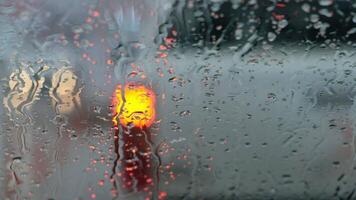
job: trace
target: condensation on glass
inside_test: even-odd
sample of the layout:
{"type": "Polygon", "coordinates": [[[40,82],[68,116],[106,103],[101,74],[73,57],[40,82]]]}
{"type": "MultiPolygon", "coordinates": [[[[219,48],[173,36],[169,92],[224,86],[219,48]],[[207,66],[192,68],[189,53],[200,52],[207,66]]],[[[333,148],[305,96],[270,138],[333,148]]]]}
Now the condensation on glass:
{"type": "Polygon", "coordinates": [[[356,155],[355,127],[356,45],[356,2],[343,0],[158,0],[2,0],[0,4],[0,141],[0,199],[187,199],[355,199],[356,155]]]}

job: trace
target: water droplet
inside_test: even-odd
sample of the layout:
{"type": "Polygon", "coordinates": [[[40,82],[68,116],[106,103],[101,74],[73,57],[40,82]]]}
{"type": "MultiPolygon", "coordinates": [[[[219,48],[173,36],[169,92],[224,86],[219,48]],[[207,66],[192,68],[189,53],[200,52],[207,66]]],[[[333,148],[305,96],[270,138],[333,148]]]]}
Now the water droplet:
{"type": "Polygon", "coordinates": [[[319,5],[324,6],[328,6],[332,5],[334,0],[319,0],[319,5]]]}
{"type": "Polygon", "coordinates": [[[269,32],[268,35],[268,41],[272,42],[273,41],[276,39],[277,35],[275,33],[271,32],[269,32]]]}
{"type": "Polygon", "coordinates": [[[310,12],[311,8],[310,4],[307,3],[303,3],[302,8],[304,12],[309,13],[310,12]]]}

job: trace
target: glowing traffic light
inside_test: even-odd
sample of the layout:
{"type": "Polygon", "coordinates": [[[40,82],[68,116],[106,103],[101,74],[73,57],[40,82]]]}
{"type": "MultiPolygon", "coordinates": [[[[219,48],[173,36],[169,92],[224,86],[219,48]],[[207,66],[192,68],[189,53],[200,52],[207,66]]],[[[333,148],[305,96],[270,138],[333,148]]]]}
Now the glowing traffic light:
{"type": "Polygon", "coordinates": [[[114,108],[114,116],[113,121],[115,126],[117,126],[119,121],[121,125],[127,127],[129,126],[141,128],[151,126],[155,119],[156,113],[155,108],[155,104],[156,100],[155,95],[153,91],[142,84],[129,83],[123,88],[120,84],[117,88],[114,94],[113,102],[114,108]]]}

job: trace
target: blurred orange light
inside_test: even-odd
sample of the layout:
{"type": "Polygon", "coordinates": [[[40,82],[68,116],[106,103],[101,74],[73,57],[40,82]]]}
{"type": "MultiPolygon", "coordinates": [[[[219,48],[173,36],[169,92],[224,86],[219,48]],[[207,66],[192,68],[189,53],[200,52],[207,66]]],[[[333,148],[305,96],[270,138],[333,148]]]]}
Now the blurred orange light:
{"type": "Polygon", "coordinates": [[[155,119],[156,114],[155,107],[155,103],[156,101],[154,92],[152,90],[141,84],[129,83],[125,85],[123,92],[121,84],[118,86],[114,94],[113,102],[114,108],[114,116],[113,121],[115,126],[119,125],[117,119],[119,119],[120,124],[126,127],[128,126],[132,126],[140,128],[147,127],[151,126],[155,119]],[[125,104],[122,97],[122,96],[125,98],[125,104]],[[122,106],[122,111],[120,114],[121,108],[122,106]]]}

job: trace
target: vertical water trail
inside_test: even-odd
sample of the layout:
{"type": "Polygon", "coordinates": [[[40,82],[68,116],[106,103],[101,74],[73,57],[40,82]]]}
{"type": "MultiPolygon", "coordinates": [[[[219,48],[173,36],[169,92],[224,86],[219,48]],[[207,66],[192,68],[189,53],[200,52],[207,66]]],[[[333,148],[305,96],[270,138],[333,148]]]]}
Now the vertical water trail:
{"type": "Polygon", "coordinates": [[[110,178],[113,182],[112,181],[113,186],[113,190],[115,190],[115,197],[117,194],[117,189],[118,191],[116,176],[116,170],[118,166],[117,166],[120,159],[119,146],[119,133],[120,131],[118,127],[115,127],[114,130],[114,152],[116,156],[114,160],[112,169],[112,173],[110,177],[110,178]]]}
{"type": "Polygon", "coordinates": [[[29,110],[37,99],[37,97],[40,93],[44,83],[44,79],[41,75],[42,70],[41,69],[33,75],[28,70],[22,69],[26,66],[21,66],[18,70],[10,75],[8,84],[10,91],[4,99],[4,103],[7,108],[10,118],[17,124],[15,125],[19,127],[18,138],[19,149],[22,154],[26,152],[28,149],[26,146],[25,140],[26,126],[31,125],[32,123],[32,115],[28,112],[29,110]]]}
{"type": "Polygon", "coordinates": [[[13,123],[17,130],[15,135],[11,136],[16,141],[18,151],[14,154],[18,157],[13,158],[18,163],[22,163],[21,166],[14,171],[14,163],[11,163],[9,170],[13,173],[11,178],[16,184],[6,186],[11,190],[21,191],[23,192],[16,192],[16,198],[22,198],[26,191],[30,189],[30,176],[22,177],[18,175],[24,173],[29,173],[29,167],[26,163],[30,158],[30,147],[27,145],[32,143],[33,133],[27,129],[33,125],[32,107],[37,100],[44,84],[45,79],[41,74],[48,69],[43,67],[34,72],[32,65],[19,64],[19,68],[14,71],[10,76],[8,80],[8,87],[9,91],[3,99],[3,103],[7,109],[9,118],[13,123]]]}
{"type": "MultiPolygon", "coordinates": [[[[113,16],[118,26],[119,40],[118,46],[115,50],[117,53],[118,57],[115,61],[114,74],[122,88],[120,89],[121,95],[122,103],[115,118],[121,115],[126,102],[125,95],[125,85],[130,82],[141,81],[143,80],[134,80],[129,75],[131,72],[131,65],[139,63],[144,58],[148,55],[151,49],[150,55],[155,55],[157,44],[155,44],[155,40],[159,32],[159,26],[164,22],[167,15],[167,11],[170,11],[174,1],[168,0],[119,0],[112,2],[113,16]]],[[[119,151],[124,151],[123,147],[125,143],[123,136],[127,130],[129,134],[135,134],[129,127],[126,131],[122,126],[118,125],[114,132],[114,148],[116,156],[112,170],[113,185],[116,190],[117,188],[117,184],[114,177],[119,164],[126,161],[124,160],[120,160],[120,154],[124,158],[123,152],[119,151]]],[[[147,134],[150,134],[148,130],[142,130],[146,144],[150,147],[151,154],[154,160],[153,170],[156,189],[154,197],[158,195],[158,188],[160,159],[156,148],[154,148],[154,144],[147,134]]],[[[146,76],[153,69],[151,65],[144,70],[146,76]]],[[[148,75],[148,80],[151,78],[148,75]]],[[[146,78],[145,83],[148,82],[146,78]]]]}
{"type": "MultiPolygon", "coordinates": [[[[126,76],[129,65],[134,62],[138,58],[138,54],[135,55],[133,49],[135,44],[138,45],[139,43],[139,37],[140,23],[141,19],[136,7],[135,6],[135,2],[138,0],[123,0],[118,2],[117,7],[114,9],[113,14],[119,28],[120,39],[119,44],[116,50],[118,50],[119,58],[114,69],[114,73],[117,80],[120,80],[120,84],[122,88],[120,91],[121,98],[123,102],[122,103],[118,113],[113,117],[117,118],[122,114],[123,108],[126,102],[125,96],[125,92],[126,76]]],[[[116,170],[120,161],[120,144],[120,139],[124,131],[122,126],[118,125],[114,130],[114,151],[116,155],[114,160],[114,164],[112,169],[112,173],[111,177],[113,181],[113,187],[116,191],[118,190],[116,177],[116,170]]]]}
{"type": "Polygon", "coordinates": [[[158,197],[159,185],[159,168],[161,164],[161,160],[159,156],[157,151],[156,151],[154,147],[154,143],[152,142],[152,138],[148,138],[149,131],[144,129],[143,128],[142,131],[144,136],[145,142],[149,145],[152,157],[153,157],[156,163],[153,165],[152,169],[154,176],[153,178],[154,184],[153,196],[152,194],[153,197],[158,197]]]}

